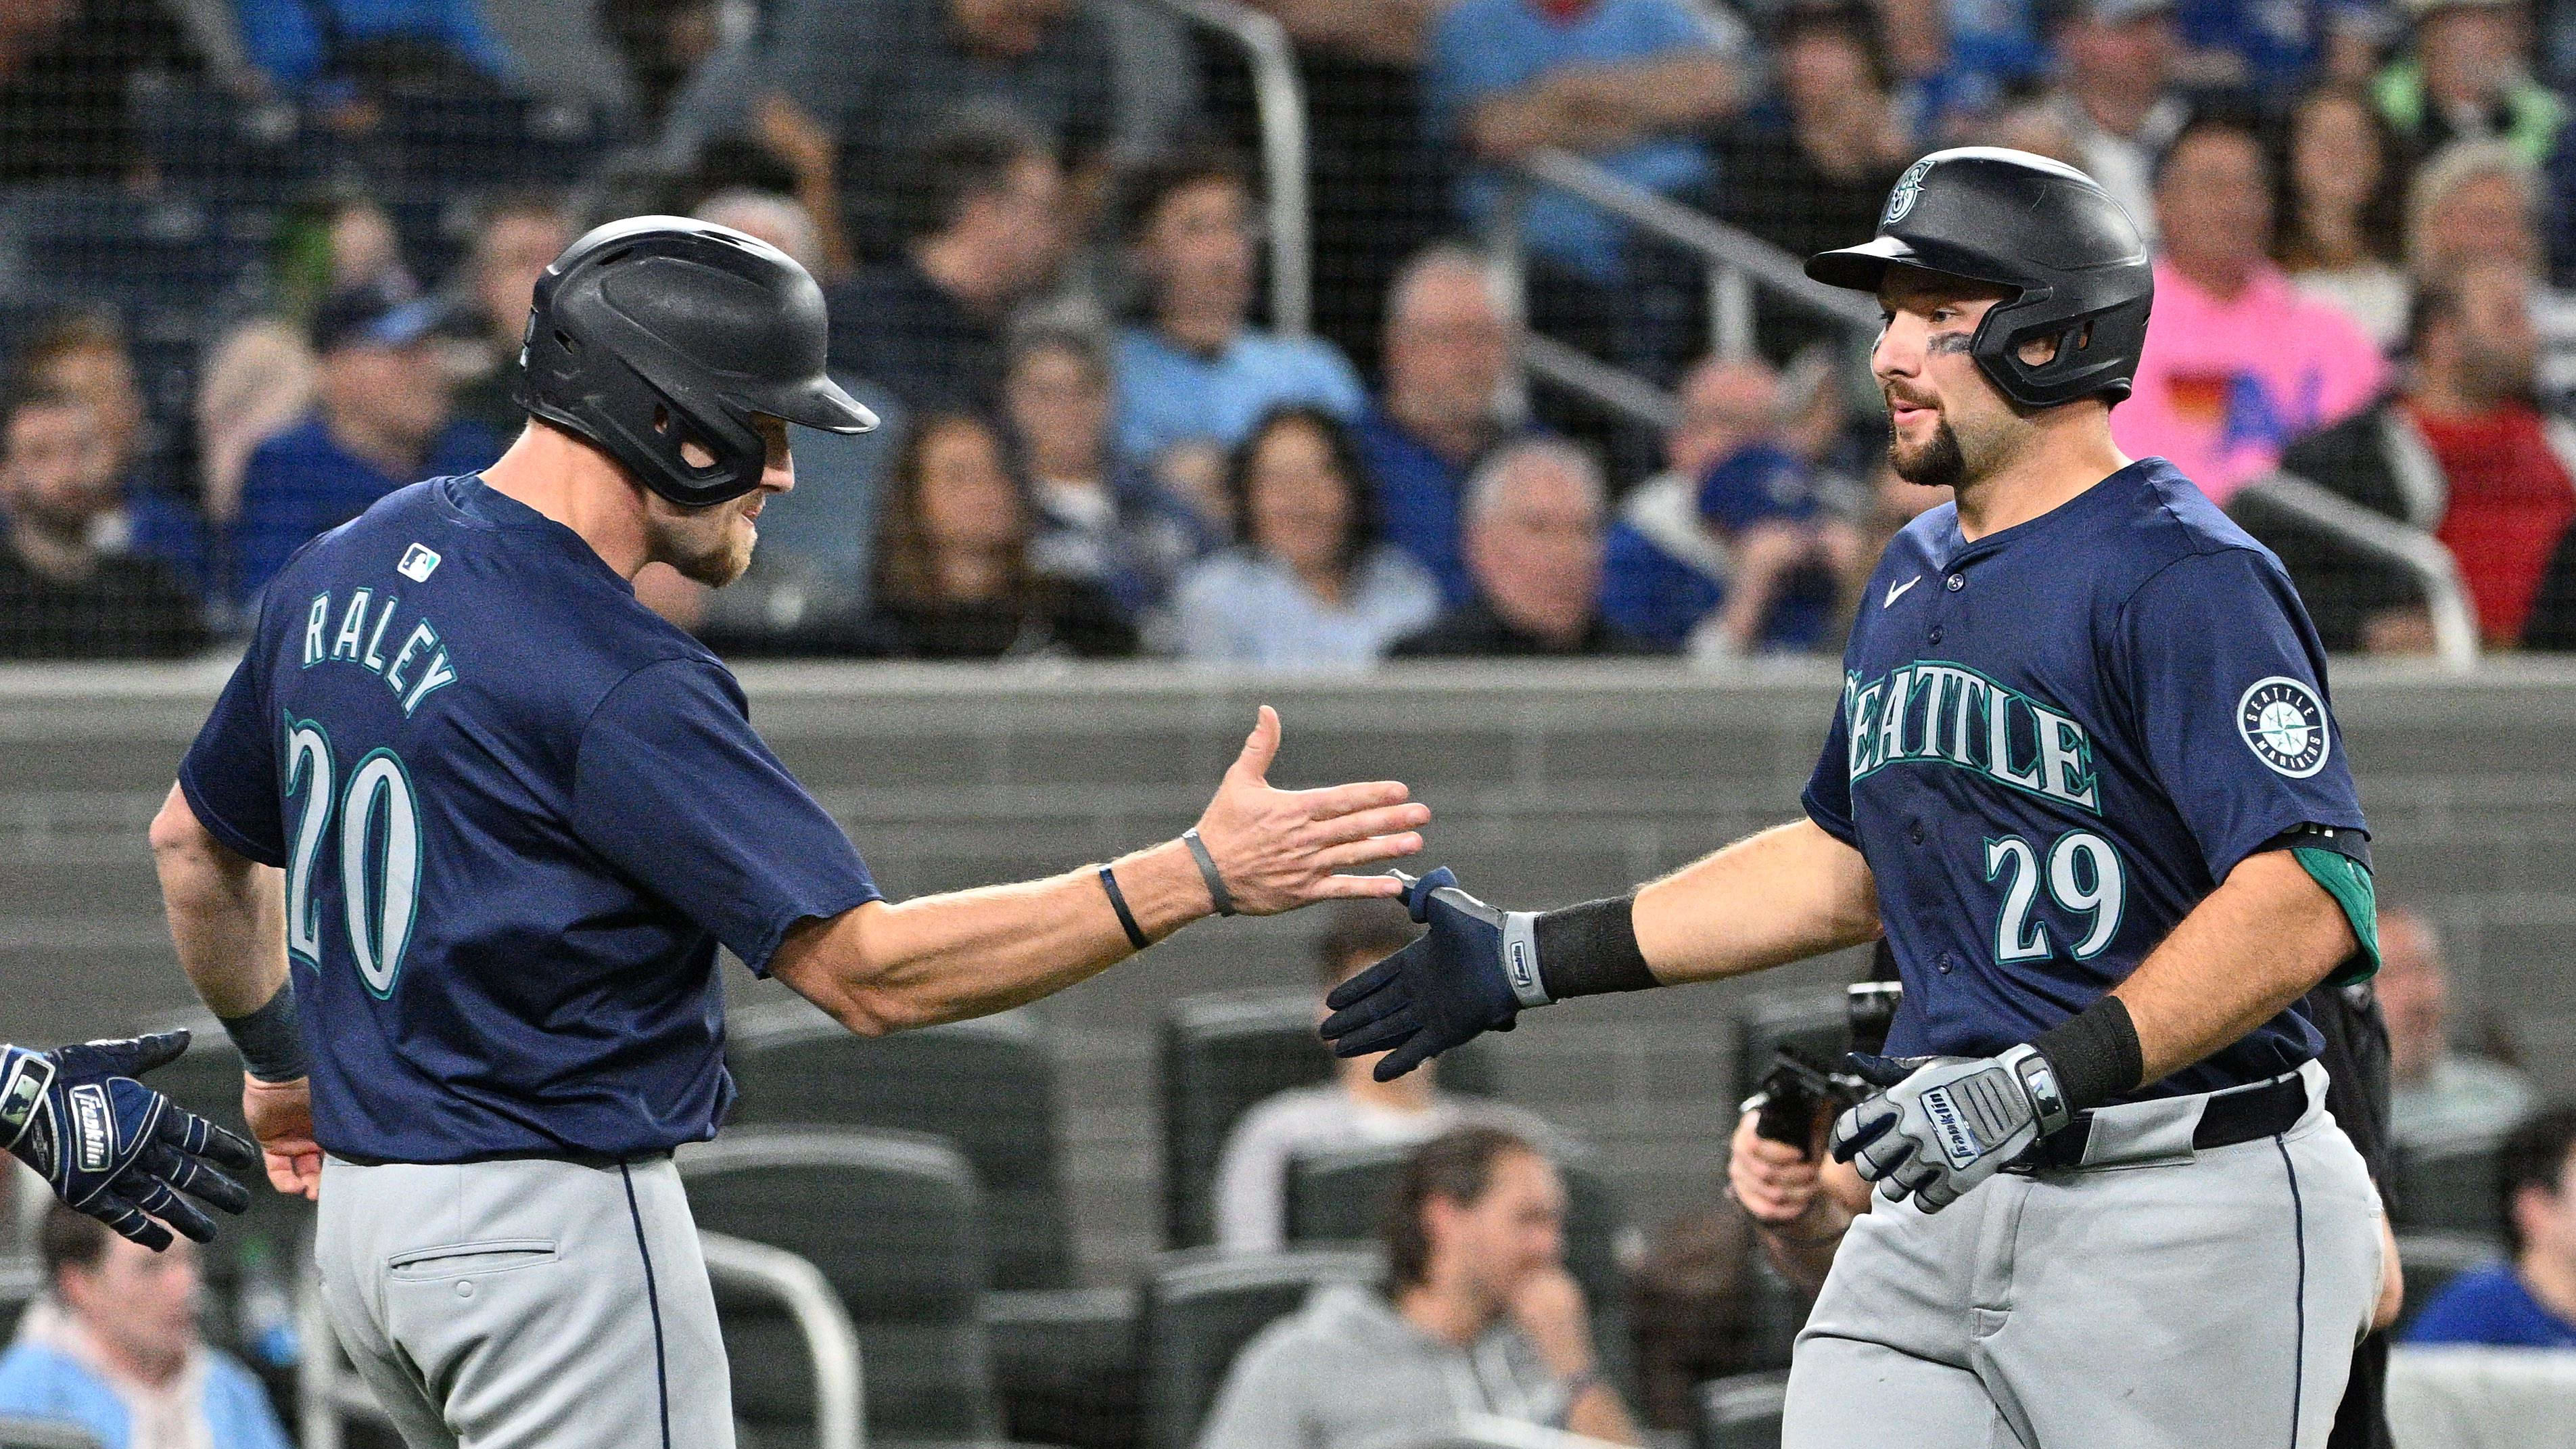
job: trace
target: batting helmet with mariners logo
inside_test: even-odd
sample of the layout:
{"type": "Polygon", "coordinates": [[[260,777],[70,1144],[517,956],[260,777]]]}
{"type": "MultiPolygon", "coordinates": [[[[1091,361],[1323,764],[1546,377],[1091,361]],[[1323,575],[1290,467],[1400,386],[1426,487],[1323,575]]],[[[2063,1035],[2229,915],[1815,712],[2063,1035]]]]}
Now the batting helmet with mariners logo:
{"type": "Polygon", "coordinates": [[[596,444],[646,486],[672,502],[692,507],[720,503],[751,491],[762,477],[766,447],[753,419],[760,414],[844,435],[869,431],[878,419],[826,375],[826,307],[820,288],[800,264],[769,244],[730,228],[680,217],[646,216],[610,223],[579,238],[549,266],[536,285],[521,356],[518,399],[530,413],[596,444]],[[689,457],[690,443],[703,450],[704,464],[689,457]]]}
{"type": "Polygon", "coordinates": [[[2026,407],[2049,407],[2100,394],[2115,403],[2128,397],[2144,343],[2153,290],[2149,251],[2134,221],[2099,184],[2079,170],[2030,153],[1991,147],[1964,147],[1932,153],[1909,166],[1891,191],[1872,241],[1815,255],[1804,266],[1810,278],[1836,287],[1875,292],[1892,264],[2008,287],[2014,294],[1986,312],[1972,339],[1971,353],[1981,370],[2008,398],[2026,407]],[[2056,341],[2055,356],[2034,366],[2018,355],[2024,343],[2044,338],[2056,341]]]}

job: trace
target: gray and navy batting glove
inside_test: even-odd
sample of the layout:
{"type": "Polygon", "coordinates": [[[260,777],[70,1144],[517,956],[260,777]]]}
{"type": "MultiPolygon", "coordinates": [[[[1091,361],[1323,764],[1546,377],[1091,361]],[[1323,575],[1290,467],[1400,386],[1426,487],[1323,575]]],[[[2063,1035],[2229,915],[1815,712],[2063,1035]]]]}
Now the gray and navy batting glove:
{"type": "Polygon", "coordinates": [[[249,1171],[261,1165],[253,1144],[183,1109],[134,1077],[180,1057],[190,1034],[179,1030],[140,1038],[100,1041],[38,1052],[0,1044],[0,1144],[43,1176],[65,1203],[156,1252],[172,1243],[166,1223],[199,1242],[212,1241],[215,1225],[184,1193],[228,1213],[242,1213],[250,1203],[249,1191],[219,1168],[249,1171]]]}
{"type": "Polygon", "coordinates": [[[1392,1081],[1432,1057],[1488,1031],[1513,1029],[1518,1009],[1550,1002],[1539,977],[1532,913],[1502,912],[1459,889],[1453,871],[1443,866],[1418,879],[1396,873],[1407,885],[1402,898],[1414,920],[1430,927],[1421,938],[1335,988],[1325,999],[1333,1013],[1319,1029],[1340,1058],[1387,1052],[1372,1070],[1377,1081],[1392,1081]]]}
{"type": "Polygon", "coordinates": [[[1831,1145],[1835,1159],[1849,1162],[1892,1203],[1911,1195],[1925,1213],[1938,1212],[2025,1152],[2038,1138],[2067,1124],[2073,1117],[2047,1056],[2025,1043],[1992,1057],[1887,1058],[1853,1052],[1850,1059],[1857,1072],[1883,1090],[1842,1113],[1832,1126],[1831,1145]]]}

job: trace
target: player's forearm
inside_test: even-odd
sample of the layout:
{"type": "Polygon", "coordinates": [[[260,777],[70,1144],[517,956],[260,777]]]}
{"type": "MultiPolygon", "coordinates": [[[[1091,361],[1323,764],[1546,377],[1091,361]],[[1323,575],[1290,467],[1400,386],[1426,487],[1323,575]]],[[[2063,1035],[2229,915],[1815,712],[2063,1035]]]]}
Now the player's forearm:
{"type": "Polygon", "coordinates": [[[218,1017],[246,1017],[267,1003],[287,977],[281,872],[236,854],[205,830],[175,786],[149,834],[176,954],[198,995],[218,1017]]]}
{"type": "Polygon", "coordinates": [[[2155,1082],[2241,1039],[2310,990],[2358,947],[2344,911],[2287,850],[2270,850],[2248,857],[2112,992],[2128,1010],[2144,1064],[2142,1082],[2155,1082]]]}
{"type": "MultiPolygon", "coordinates": [[[[791,933],[770,962],[770,971],[854,1031],[869,1036],[992,1014],[1030,1002],[1086,979],[1135,953],[1093,866],[1053,878],[864,906],[791,933]]],[[[1122,893],[1148,941],[1160,939],[1212,910],[1207,888],[1182,844],[1167,842],[1111,864],[1122,893]]]]}
{"type": "Polygon", "coordinates": [[[1760,970],[1877,938],[1880,930],[1874,880],[1861,853],[1802,819],[1750,836],[1638,891],[1632,911],[1637,943],[1657,981],[1668,986],[1760,970]]]}

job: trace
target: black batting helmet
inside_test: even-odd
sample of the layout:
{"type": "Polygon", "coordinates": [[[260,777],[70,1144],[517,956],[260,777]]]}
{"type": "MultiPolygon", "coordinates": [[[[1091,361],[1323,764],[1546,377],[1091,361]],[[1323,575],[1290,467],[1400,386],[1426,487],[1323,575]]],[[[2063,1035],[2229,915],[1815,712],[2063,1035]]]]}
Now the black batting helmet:
{"type": "Polygon", "coordinates": [[[2011,288],[2015,295],[1987,311],[1972,339],[1972,357],[2000,391],[2023,407],[2048,407],[2099,394],[2115,403],[2128,397],[2143,347],[2153,293],[2151,258],[2138,228],[2118,203],[2084,172],[2036,155],[2002,148],[1970,147],[1939,151],[1913,162],[1891,190],[1872,241],[1810,257],[1807,275],[1827,285],[1876,292],[1889,265],[1898,264],[2011,288]],[[2057,341],[2056,356],[2034,367],[2017,356],[2022,343],[2045,337],[2057,341]]]}
{"type": "Polygon", "coordinates": [[[803,267],[775,247],[727,227],[679,217],[645,216],[609,223],[579,238],[550,265],[536,285],[521,356],[518,398],[527,411],[596,444],[654,492],[682,506],[705,506],[736,498],[759,485],[766,446],[752,420],[757,414],[846,435],[871,430],[878,420],[825,374],[827,340],[824,295],[803,267]],[[692,464],[682,453],[693,442],[713,457],[704,467],[692,464]]]}

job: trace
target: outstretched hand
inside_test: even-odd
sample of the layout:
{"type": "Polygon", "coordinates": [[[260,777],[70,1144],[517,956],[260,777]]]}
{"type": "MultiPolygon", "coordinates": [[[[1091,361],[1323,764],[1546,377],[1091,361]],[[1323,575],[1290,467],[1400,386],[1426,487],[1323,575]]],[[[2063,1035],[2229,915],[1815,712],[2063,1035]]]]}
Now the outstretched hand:
{"type": "Polygon", "coordinates": [[[1294,791],[1271,787],[1266,775],[1281,746],[1281,726],[1277,711],[1264,704],[1255,725],[1196,826],[1238,910],[1247,915],[1272,915],[1324,900],[1396,896],[1403,886],[1395,876],[1340,873],[1409,856],[1424,848],[1418,830],[1431,819],[1428,807],[1409,800],[1409,788],[1397,781],[1378,781],[1294,791]]]}
{"type": "Polygon", "coordinates": [[[250,1143],[178,1106],[136,1078],[181,1056],[190,1036],[181,1030],[137,1038],[81,1043],[42,1053],[0,1045],[0,1144],[43,1176],[65,1203],[155,1252],[170,1245],[172,1228],[200,1242],[211,1241],[217,1231],[198,1203],[232,1214],[247,1209],[250,1193],[223,1170],[244,1171],[258,1160],[250,1143]]]}

